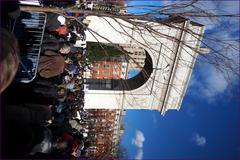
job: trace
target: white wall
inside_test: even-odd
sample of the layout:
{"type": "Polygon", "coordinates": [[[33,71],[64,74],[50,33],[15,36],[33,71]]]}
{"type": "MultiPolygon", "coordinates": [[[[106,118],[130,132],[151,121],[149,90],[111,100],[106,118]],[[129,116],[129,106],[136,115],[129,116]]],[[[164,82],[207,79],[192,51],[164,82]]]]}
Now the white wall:
{"type": "MultiPolygon", "coordinates": [[[[142,28],[138,30],[134,29],[132,25],[122,20],[116,20],[121,23],[125,26],[129,26],[121,28],[119,24],[114,20],[110,18],[101,18],[94,16],[86,17],[91,20],[89,27],[100,35],[97,35],[88,31],[86,35],[88,41],[98,42],[95,37],[98,37],[98,41],[104,43],[109,43],[106,39],[110,40],[112,43],[125,44],[134,43],[147,51],[150,55],[153,61],[153,67],[154,69],[150,77],[146,83],[137,89],[129,91],[110,91],[88,90],[85,94],[85,108],[103,108],[112,109],[117,108],[119,109],[123,107],[127,109],[150,109],[159,110],[163,114],[169,109],[179,109],[186,91],[188,84],[197,55],[193,50],[182,44],[177,41],[174,41],[161,35],[152,34],[142,28]],[[134,42],[130,35],[134,35],[134,42]],[[130,34],[121,34],[126,31],[130,34]]],[[[179,29],[170,28],[170,27],[154,23],[150,23],[161,33],[170,36],[185,42],[192,47],[197,48],[199,47],[199,40],[200,36],[193,36],[179,29]]],[[[179,25],[189,29],[201,35],[203,34],[204,28],[199,26],[192,26],[189,21],[187,21],[179,25]]]]}

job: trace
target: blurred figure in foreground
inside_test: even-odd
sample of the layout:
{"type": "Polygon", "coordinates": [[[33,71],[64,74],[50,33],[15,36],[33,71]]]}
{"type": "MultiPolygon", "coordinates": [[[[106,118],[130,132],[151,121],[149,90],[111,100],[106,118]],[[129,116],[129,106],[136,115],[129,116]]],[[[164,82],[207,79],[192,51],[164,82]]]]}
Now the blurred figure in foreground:
{"type": "Polygon", "coordinates": [[[5,29],[0,28],[0,35],[1,33],[0,39],[1,43],[0,44],[0,84],[0,93],[2,93],[9,85],[12,81],[17,71],[19,63],[19,51],[18,44],[17,40],[13,34],[9,32],[5,29]]]}

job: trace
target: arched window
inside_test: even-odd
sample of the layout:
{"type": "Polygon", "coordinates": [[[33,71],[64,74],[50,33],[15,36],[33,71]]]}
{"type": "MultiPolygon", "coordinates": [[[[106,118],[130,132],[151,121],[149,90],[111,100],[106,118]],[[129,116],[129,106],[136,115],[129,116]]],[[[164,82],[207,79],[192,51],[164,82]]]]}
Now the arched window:
{"type": "Polygon", "coordinates": [[[140,72],[135,76],[131,78],[127,79],[97,79],[95,78],[87,79],[85,83],[89,85],[89,90],[131,90],[136,89],[143,85],[149,78],[153,70],[153,63],[150,55],[145,50],[146,57],[144,63],[144,65],[140,72]]]}

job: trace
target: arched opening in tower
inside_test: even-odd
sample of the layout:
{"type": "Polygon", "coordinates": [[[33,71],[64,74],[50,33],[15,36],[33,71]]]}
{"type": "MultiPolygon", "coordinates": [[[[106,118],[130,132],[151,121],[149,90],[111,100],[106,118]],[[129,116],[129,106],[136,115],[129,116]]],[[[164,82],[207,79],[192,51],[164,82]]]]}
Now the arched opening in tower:
{"type": "MultiPolygon", "coordinates": [[[[86,80],[86,84],[88,85],[88,89],[91,90],[113,90],[117,91],[124,90],[133,90],[138,88],[142,86],[150,77],[153,71],[153,62],[151,57],[147,51],[145,49],[144,52],[144,61],[143,59],[142,63],[136,62],[133,58],[133,62],[132,64],[136,63],[135,67],[128,65],[131,65],[129,62],[127,66],[124,67],[129,67],[130,69],[130,71],[135,69],[136,71],[137,69],[137,74],[133,76],[129,77],[128,71],[126,71],[126,75],[127,74],[125,78],[113,79],[115,78],[108,78],[102,77],[104,78],[94,77],[90,78],[86,80]]],[[[108,67],[106,63],[104,67],[108,67]]],[[[99,67],[98,68],[100,67],[96,65],[95,67],[99,67]]],[[[132,59],[130,56],[130,60],[132,59]]]]}

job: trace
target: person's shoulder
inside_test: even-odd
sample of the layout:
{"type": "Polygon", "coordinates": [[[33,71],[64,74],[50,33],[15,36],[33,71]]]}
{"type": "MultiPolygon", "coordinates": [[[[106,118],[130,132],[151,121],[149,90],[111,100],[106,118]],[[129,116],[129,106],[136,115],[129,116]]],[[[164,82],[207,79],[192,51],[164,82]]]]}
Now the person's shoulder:
{"type": "Polygon", "coordinates": [[[44,55],[59,55],[59,53],[54,52],[56,51],[49,50],[45,50],[44,53],[44,55]]]}

